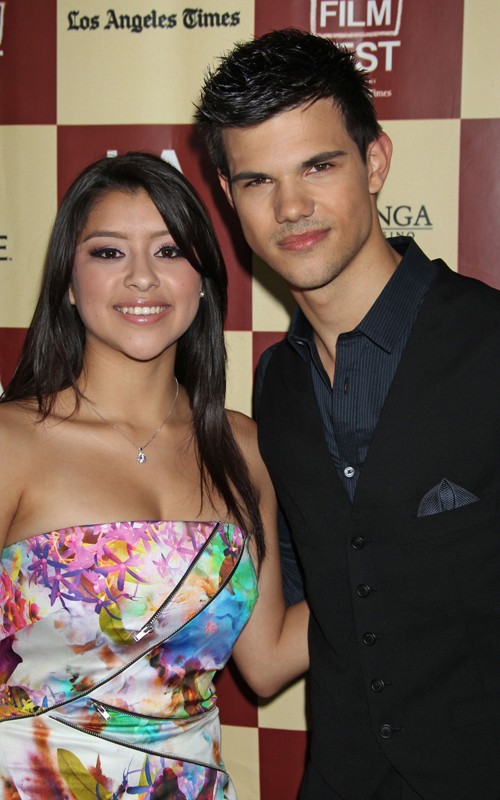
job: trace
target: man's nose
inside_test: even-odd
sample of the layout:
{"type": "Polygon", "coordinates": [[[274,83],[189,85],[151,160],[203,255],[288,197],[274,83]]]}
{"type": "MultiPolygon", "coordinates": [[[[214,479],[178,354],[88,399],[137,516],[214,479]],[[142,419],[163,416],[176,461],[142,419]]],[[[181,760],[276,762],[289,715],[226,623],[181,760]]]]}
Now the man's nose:
{"type": "Polygon", "coordinates": [[[277,187],[276,186],[274,203],[275,217],[277,222],[296,222],[301,218],[310,216],[314,213],[315,204],[307,187],[300,181],[294,181],[284,182],[277,187]]]}

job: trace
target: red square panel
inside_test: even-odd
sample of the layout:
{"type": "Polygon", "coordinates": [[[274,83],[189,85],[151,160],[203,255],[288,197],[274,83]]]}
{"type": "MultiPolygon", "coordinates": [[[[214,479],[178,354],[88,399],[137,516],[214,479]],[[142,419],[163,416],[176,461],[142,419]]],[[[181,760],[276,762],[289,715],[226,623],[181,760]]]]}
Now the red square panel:
{"type": "Polygon", "coordinates": [[[234,663],[231,660],[216,680],[218,702],[222,724],[235,726],[258,727],[258,710],[256,697],[242,679],[234,663]]]}
{"type": "Polygon", "coordinates": [[[313,32],[343,44],[356,51],[361,65],[369,73],[378,114],[381,119],[458,118],[460,113],[462,44],[464,0],[339,0],[277,0],[271,3],[266,0],[256,0],[256,34],[260,35],[268,31],[290,26],[313,32]]]}
{"type": "Polygon", "coordinates": [[[0,328],[0,381],[4,389],[6,388],[8,383],[11,379],[18,361],[26,335],[26,330],[22,328],[0,328]]]}
{"type": "Polygon", "coordinates": [[[56,124],[56,33],[57,29],[56,16],[57,4],[56,0],[4,0],[0,5],[0,124],[56,124]]]}
{"type": "Polygon", "coordinates": [[[273,30],[277,30],[286,27],[293,27],[305,30],[310,30],[310,23],[311,13],[309,0],[275,0],[272,3],[267,0],[255,0],[255,36],[258,37],[267,32],[273,30]]]}
{"type": "Polygon", "coordinates": [[[218,184],[215,171],[209,163],[192,125],[118,125],[114,126],[58,126],[58,193],[60,198],[75,177],[87,164],[112,152],[122,154],[132,150],[146,150],[166,157],[165,151],[174,151],[183,173],[194,185],[205,202],[212,218],[226,263],[229,277],[229,309],[226,325],[227,330],[251,330],[252,311],[251,292],[251,253],[244,240],[238,223],[218,184]]]}
{"type": "Polygon", "coordinates": [[[500,162],[500,119],[482,119],[480,120],[462,120],[461,127],[459,198],[459,272],[477,278],[490,285],[500,289],[500,273],[498,267],[498,254],[500,246],[500,228],[497,222],[500,215],[500,188],[497,166],[500,162]]]}
{"type": "Polygon", "coordinates": [[[300,787],[305,769],[307,750],[307,733],[303,731],[294,731],[260,728],[259,733],[260,792],[260,800],[297,800],[300,787]]]}

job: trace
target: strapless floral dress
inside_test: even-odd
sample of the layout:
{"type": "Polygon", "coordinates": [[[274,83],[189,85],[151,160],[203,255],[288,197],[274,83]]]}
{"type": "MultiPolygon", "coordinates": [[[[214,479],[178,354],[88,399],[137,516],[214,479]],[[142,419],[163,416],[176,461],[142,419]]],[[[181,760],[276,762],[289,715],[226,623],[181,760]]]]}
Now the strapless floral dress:
{"type": "Polygon", "coordinates": [[[142,800],[230,800],[237,797],[220,755],[220,728],[213,676],[228,660],[233,644],[250,616],[257,597],[257,582],[244,531],[232,524],[209,522],[109,522],[73,527],[31,537],[4,549],[0,567],[0,800],[110,800],[133,797],[142,800]]]}

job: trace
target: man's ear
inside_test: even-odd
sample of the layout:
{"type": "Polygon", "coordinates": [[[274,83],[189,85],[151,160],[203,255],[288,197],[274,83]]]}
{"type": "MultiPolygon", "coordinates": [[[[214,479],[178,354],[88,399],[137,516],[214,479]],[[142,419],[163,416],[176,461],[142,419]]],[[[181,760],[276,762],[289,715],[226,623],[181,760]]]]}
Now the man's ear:
{"type": "Polygon", "coordinates": [[[368,173],[368,186],[371,194],[377,194],[382,188],[389,172],[392,154],[392,142],[388,135],[383,131],[377,139],[370,143],[367,150],[367,156],[366,160],[368,173]]]}
{"type": "Polygon", "coordinates": [[[219,182],[223,190],[230,205],[234,210],[234,202],[232,194],[231,185],[229,179],[227,178],[219,172],[218,175],[219,182]]]}

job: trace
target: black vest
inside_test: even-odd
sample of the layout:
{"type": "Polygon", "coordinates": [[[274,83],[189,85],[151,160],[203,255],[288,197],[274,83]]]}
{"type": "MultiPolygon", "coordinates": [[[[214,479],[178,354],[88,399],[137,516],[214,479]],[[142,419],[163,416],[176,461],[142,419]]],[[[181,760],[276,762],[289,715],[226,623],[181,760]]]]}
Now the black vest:
{"type": "Polygon", "coordinates": [[[348,800],[367,800],[381,782],[391,763],[426,800],[498,800],[500,796],[500,394],[500,294],[473,280],[456,275],[444,266],[426,295],[380,416],[351,506],[329,455],[314,394],[309,367],[285,340],[277,347],[266,370],[259,409],[259,442],[303,564],[312,614],[310,630],[311,670],[309,684],[312,734],[311,759],[327,784],[348,800]],[[420,498],[445,477],[480,497],[477,503],[437,515],[416,518],[420,498]]]}

